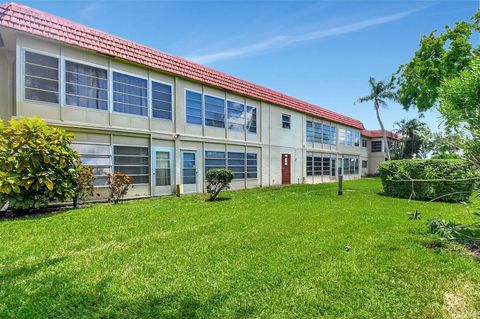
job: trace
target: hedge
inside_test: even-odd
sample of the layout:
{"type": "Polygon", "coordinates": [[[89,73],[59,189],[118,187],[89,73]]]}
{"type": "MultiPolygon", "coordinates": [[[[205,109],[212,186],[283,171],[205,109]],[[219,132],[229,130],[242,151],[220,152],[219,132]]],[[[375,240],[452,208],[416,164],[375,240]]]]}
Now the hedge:
{"type": "Polygon", "coordinates": [[[460,159],[411,159],[407,160],[396,160],[384,162],[379,165],[380,176],[385,194],[393,197],[406,198],[410,198],[418,200],[431,200],[449,202],[464,202],[468,201],[473,191],[476,182],[475,177],[479,176],[478,171],[476,170],[464,160],[460,159]],[[410,179],[421,180],[412,182],[408,180],[410,179]]]}

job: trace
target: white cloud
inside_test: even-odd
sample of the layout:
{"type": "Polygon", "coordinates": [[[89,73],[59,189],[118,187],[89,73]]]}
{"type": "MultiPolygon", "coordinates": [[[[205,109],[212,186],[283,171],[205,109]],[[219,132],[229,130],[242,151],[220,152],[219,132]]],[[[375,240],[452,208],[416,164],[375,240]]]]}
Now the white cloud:
{"type": "Polygon", "coordinates": [[[273,37],[264,41],[232,49],[200,55],[185,57],[186,59],[200,63],[210,63],[264,51],[283,47],[287,47],[298,43],[316,40],[323,38],[336,36],[359,31],[373,26],[380,25],[402,19],[421,9],[415,9],[388,15],[364,20],[332,28],[316,30],[305,34],[291,35],[282,35],[273,37]]]}

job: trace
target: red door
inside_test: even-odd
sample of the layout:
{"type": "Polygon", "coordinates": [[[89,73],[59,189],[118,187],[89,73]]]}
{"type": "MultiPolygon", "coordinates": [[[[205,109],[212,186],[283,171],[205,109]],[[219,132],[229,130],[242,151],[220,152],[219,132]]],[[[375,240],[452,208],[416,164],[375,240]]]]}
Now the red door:
{"type": "Polygon", "coordinates": [[[291,182],[291,155],[289,154],[282,154],[282,184],[290,184],[291,182]]]}

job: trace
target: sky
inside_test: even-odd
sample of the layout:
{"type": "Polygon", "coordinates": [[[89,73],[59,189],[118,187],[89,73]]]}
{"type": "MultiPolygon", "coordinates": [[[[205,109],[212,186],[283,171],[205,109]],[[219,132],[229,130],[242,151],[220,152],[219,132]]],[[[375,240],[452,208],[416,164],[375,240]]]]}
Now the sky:
{"type": "MultiPolygon", "coordinates": [[[[24,1],[16,2],[113,34],[170,54],[183,57],[223,72],[360,120],[369,129],[379,129],[372,104],[355,104],[356,99],[369,93],[368,80],[371,75],[380,80],[388,80],[401,64],[407,63],[418,48],[421,37],[436,29],[441,30],[447,25],[452,25],[457,21],[469,19],[479,7],[479,1],[462,0],[442,1],[403,1],[399,0],[369,1],[170,1],[24,1]]],[[[392,129],[396,120],[416,118],[418,114],[414,111],[405,112],[399,104],[390,103],[388,108],[380,110],[386,129],[392,129]]],[[[434,131],[438,130],[441,119],[436,111],[425,113],[424,119],[434,131]]]]}

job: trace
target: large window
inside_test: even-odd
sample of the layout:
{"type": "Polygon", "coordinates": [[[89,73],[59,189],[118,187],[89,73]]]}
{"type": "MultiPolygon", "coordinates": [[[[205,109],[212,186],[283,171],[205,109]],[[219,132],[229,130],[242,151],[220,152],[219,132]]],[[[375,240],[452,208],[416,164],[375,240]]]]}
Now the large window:
{"type": "Polygon", "coordinates": [[[228,123],[228,127],[229,129],[243,132],[245,129],[245,107],[243,104],[231,101],[227,101],[228,123]]]}
{"type": "Polygon", "coordinates": [[[358,175],[359,173],[359,158],[349,157],[344,157],[343,160],[343,174],[346,175],[358,175]]]}
{"type": "Polygon", "coordinates": [[[133,184],[142,184],[149,183],[149,163],[148,148],[146,147],[118,146],[114,146],[114,173],[123,173],[133,177],[133,184]]]}
{"type": "Polygon", "coordinates": [[[185,97],[186,99],[186,123],[202,125],[203,120],[202,103],[202,95],[199,93],[187,90],[186,91],[185,97]]]}
{"type": "Polygon", "coordinates": [[[94,176],[95,174],[94,186],[105,186],[107,182],[107,174],[111,173],[111,149],[110,145],[93,144],[81,143],[73,143],[71,148],[75,150],[79,153],[81,160],[81,164],[92,167],[94,176]]]}
{"type": "Polygon", "coordinates": [[[336,127],[324,124],[323,125],[323,142],[324,144],[328,144],[335,145],[336,143],[336,127]]]}
{"type": "Polygon", "coordinates": [[[341,129],[338,130],[339,138],[339,144],[343,145],[347,145],[347,134],[346,129],[339,128],[341,129]]]}
{"type": "Polygon", "coordinates": [[[65,101],[66,105],[78,106],[83,107],[101,110],[108,110],[108,89],[107,70],[94,67],[70,61],[65,61],[65,101]]]}
{"type": "Polygon", "coordinates": [[[354,146],[359,147],[360,145],[360,133],[356,131],[354,133],[353,131],[354,141],[354,146]]]}
{"type": "Polygon", "coordinates": [[[247,178],[257,178],[258,166],[257,154],[255,153],[247,153],[247,178]]]}
{"type": "Polygon", "coordinates": [[[136,77],[116,72],[113,72],[113,110],[117,112],[125,113],[143,116],[148,116],[148,107],[147,98],[148,84],[146,79],[136,77]]]}
{"type": "Polygon", "coordinates": [[[307,133],[306,131],[307,137],[307,141],[309,142],[322,143],[322,130],[323,132],[322,124],[317,122],[307,121],[307,133]]]}
{"type": "Polygon", "coordinates": [[[165,84],[156,82],[152,82],[152,86],[151,88],[152,92],[151,96],[152,100],[152,118],[159,118],[163,119],[172,120],[172,86],[165,84]]]}
{"type": "Polygon", "coordinates": [[[322,175],[322,157],[320,156],[314,156],[313,161],[313,172],[315,176],[322,175]]]}
{"type": "Polygon", "coordinates": [[[382,152],[382,141],[372,141],[371,144],[371,152],[382,152]]]}
{"type": "Polygon", "coordinates": [[[245,177],[245,153],[241,152],[228,152],[227,157],[228,169],[232,171],[234,174],[234,179],[244,179],[245,177]]]}
{"type": "Polygon", "coordinates": [[[226,156],[225,152],[221,151],[205,151],[205,173],[212,169],[221,168],[225,168],[226,166],[226,156]]]}
{"type": "Polygon", "coordinates": [[[306,175],[308,176],[312,176],[313,174],[313,157],[311,156],[307,156],[306,167],[306,175]]]}
{"type": "Polygon", "coordinates": [[[323,157],[323,163],[322,168],[323,166],[323,170],[322,174],[325,175],[330,175],[330,157],[323,157]]]}
{"type": "Polygon", "coordinates": [[[54,103],[59,103],[59,59],[57,58],[26,51],[25,54],[25,99],[54,103]]]}
{"type": "Polygon", "coordinates": [[[219,98],[207,95],[205,95],[205,126],[211,126],[221,128],[225,128],[225,103],[224,99],[219,98]]]}
{"type": "Polygon", "coordinates": [[[353,131],[349,130],[347,130],[347,145],[353,145],[353,131]]]}
{"type": "Polygon", "coordinates": [[[247,104],[247,114],[246,112],[247,118],[247,131],[251,133],[257,133],[257,108],[252,106],[248,106],[247,104]]]}

